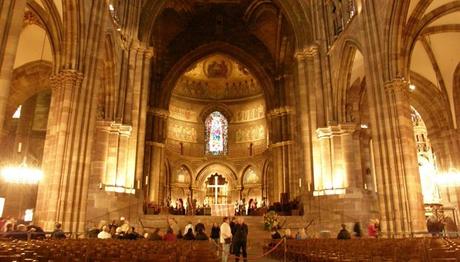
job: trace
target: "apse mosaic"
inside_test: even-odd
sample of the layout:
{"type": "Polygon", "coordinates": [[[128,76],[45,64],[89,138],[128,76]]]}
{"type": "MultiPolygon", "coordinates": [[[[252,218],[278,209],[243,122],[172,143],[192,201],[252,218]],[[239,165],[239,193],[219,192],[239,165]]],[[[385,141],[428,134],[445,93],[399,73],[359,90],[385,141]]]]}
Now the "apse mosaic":
{"type": "Polygon", "coordinates": [[[245,183],[243,184],[252,184],[259,183],[259,177],[255,171],[251,168],[248,168],[246,172],[245,173],[243,182],[245,183]]]}
{"type": "Polygon", "coordinates": [[[227,148],[227,140],[228,122],[226,118],[220,112],[216,111],[210,114],[207,118],[205,122],[206,128],[206,153],[214,155],[221,155],[226,154],[227,148]]]}
{"type": "Polygon", "coordinates": [[[251,121],[262,119],[265,117],[265,110],[263,105],[259,103],[259,105],[244,110],[238,111],[235,115],[234,123],[242,122],[251,121]]]}
{"type": "Polygon", "coordinates": [[[250,142],[265,139],[265,129],[264,125],[260,124],[262,125],[251,126],[240,129],[238,129],[235,133],[235,142],[238,143],[250,142]]]}
{"type": "Polygon", "coordinates": [[[195,128],[190,126],[186,126],[182,124],[172,123],[169,124],[168,132],[168,136],[171,140],[172,139],[185,142],[196,143],[197,141],[197,132],[195,128]]]}
{"type": "Polygon", "coordinates": [[[191,98],[204,99],[235,99],[252,96],[261,95],[262,91],[258,82],[251,73],[249,69],[240,63],[225,55],[215,54],[204,59],[189,67],[185,74],[179,80],[173,93],[174,95],[191,98]]]}

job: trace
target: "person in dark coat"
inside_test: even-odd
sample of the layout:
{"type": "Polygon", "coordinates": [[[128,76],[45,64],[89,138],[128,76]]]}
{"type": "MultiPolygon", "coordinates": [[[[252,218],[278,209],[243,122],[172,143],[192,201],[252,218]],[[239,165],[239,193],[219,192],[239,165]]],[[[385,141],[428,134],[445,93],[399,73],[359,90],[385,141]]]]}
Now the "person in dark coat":
{"type": "MultiPolygon", "coordinates": [[[[232,217],[231,220],[231,222],[229,223],[232,235],[233,236],[235,235],[236,229],[235,217],[232,217]]],[[[230,245],[230,254],[234,254],[233,241],[232,242],[230,245]]]]}
{"type": "Polygon", "coordinates": [[[209,240],[209,237],[205,234],[203,230],[200,229],[197,233],[195,237],[195,240],[209,240]]]}
{"type": "Polygon", "coordinates": [[[163,239],[160,233],[160,228],[156,228],[154,232],[151,234],[150,234],[148,238],[149,240],[158,241],[163,239]]]}
{"type": "Polygon", "coordinates": [[[351,236],[349,232],[347,231],[346,226],[345,224],[341,224],[342,228],[338,234],[337,239],[342,240],[352,239],[351,238],[351,236]]]}
{"type": "Polygon", "coordinates": [[[275,229],[272,233],[271,235],[272,239],[281,239],[281,235],[278,230],[279,229],[275,229]]]}
{"type": "Polygon", "coordinates": [[[184,240],[195,240],[195,236],[194,236],[192,228],[189,228],[187,232],[183,237],[184,240]]]}
{"type": "Polygon", "coordinates": [[[359,222],[356,222],[354,225],[353,229],[354,235],[357,238],[361,238],[362,234],[362,232],[361,227],[359,222]]]}
{"type": "Polygon", "coordinates": [[[235,233],[233,236],[233,250],[235,257],[236,255],[235,261],[238,262],[239,260],[240,253],[242,250],[242,254],[245,262],[246,260],[247,262],[247,251],[246,253],[247,242],[248,228],[244,221],[243,217],[238,217],[237,222],[235,225],[235,233]]]}
{"type": "Polygon", "coordinates": [[[197,224],[195,226],[195,232],[199,232],[201,230],[203,232],[205,232],[205,225],[199,220],[197,224]]]}
{"type": "Polygon", "coordinates": [[[214,241],[217,245],[219,244],[220,232],[220,227],[215,223],[213,223],[213,225],[211,229],[211,239],[215,240],[214,241]]]}
{"type": "Polygon", "coordinates": [[[51,238],[54,239],[65,239],[66,237],[62,229],[62,225],[60,223],[56,223],[55,226],[55,228],[51,235],[51,238]]]}

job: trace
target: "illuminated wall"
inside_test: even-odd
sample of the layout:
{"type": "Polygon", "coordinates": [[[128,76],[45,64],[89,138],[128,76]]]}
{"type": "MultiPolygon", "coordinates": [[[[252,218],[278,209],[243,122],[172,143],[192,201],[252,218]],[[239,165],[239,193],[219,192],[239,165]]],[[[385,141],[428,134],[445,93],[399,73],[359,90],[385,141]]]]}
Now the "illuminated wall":
{"type": "Polygon", "coordinates": [[[425,124],[419,113],[411,106],[411,114],[414,130],[415,139],[417,148],[417,153],[421,182],[423,198],[424,203],[427,204],[440,203],[441,201],[437,180],[436,160],[434,155],[432,149],[430,142],[428,138],[427,129],[425,124]]]}

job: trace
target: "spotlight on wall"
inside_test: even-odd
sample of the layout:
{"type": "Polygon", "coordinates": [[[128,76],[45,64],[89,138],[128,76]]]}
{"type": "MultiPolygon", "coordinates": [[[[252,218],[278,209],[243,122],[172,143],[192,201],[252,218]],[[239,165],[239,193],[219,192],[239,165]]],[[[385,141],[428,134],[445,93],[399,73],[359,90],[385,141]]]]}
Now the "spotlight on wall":
{"type": "Polygon", "coordinates": [[[363,123],[360,125],[361,129],[368,129],[369,128],[368,124],[364,123],[363,123]]]}
{"type": "Polygon", "coordinates": [[[20,184],[38,184],[42,177],[43,177],[43,173],[40,169],[27,167],[26,165],[21,164],[20,166],[14,167],[5,167],[0,171],[1,175],[5,182],[9,183],[20,184]]]}
{"type": "Polygon", "coordinates": [[[434,177],[436,184],[440,186],[451,186],[456,187],[460,186],[460,172],[454,169],[450,170],[449,171],[449,172],[442,174],[438,174],[438,175],[434,177]]]}
{"type": "Polygon", "coordinates": [[[409,84],[409,90],[411,91],[415,91],[416,87],[415,84],[409,84]]]}

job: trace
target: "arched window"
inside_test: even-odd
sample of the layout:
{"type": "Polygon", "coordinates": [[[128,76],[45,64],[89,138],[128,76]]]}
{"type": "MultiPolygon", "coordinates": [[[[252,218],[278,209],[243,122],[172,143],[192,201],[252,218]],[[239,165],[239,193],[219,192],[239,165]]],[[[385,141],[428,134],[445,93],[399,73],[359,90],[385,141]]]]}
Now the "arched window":
{"type": "Polygon", "coordinates": [[[227,138],[228,122],[224,115],[217,111],[213,111],[207,118],[205,122],[206,130],[206,153],[214,155],[222,155],[227,153],[227,138]]]}

